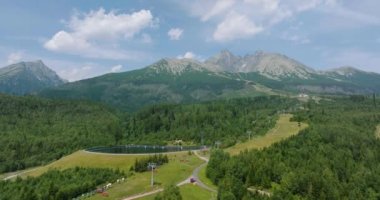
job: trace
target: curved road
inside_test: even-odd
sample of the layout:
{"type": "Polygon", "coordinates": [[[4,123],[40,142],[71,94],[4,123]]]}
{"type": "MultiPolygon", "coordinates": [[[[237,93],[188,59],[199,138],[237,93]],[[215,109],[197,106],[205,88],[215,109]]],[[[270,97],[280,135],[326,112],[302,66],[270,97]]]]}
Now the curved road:
{"type": "MultiPolygon", "coordinates": [[[[206,161],[195,169],[193,171],[192,175],[186,179],[181,182],[177,184],[177,186],[181,186],[190,183],[190,178],[195,178],[197,182],[197,185],[209,191],[214,192],[218,192],[212,188],[208,187],[208,186],[201,182],[198,175],[201,168],[206,166],[209,160],[208,158],[201,156],[196,152],[198,151],[193,151],[196,156],[200,159],[206,161]]],[[[163,189],[161,188],[152,191],[134,195],[129,197],[124,198],[123,200],[132,200],[155,194],[163,191],[163,189]]]]}

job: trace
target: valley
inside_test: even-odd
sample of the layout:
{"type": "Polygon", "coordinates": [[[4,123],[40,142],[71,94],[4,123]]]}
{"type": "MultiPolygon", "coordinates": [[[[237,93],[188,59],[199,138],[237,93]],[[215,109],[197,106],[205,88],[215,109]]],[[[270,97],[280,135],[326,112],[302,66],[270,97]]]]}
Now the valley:
{"type": "MultiPolygon", "coordinates": [[[[11,158],[20,171],[18,178],[12,173],[3,174],[2,178],[11,177],[6,181],[1,181],[0,188],[6,195],[11,189],[6,189],[5,184],[29,184],[33,181],[47,182],[51,176],[63,176],[74,173],[93,173],[90,171],[108,169],[125,174],[126,181],[117,183],[113,178],[112,187],[102,194],[90,195],[87,199],[103,199],[105,195],[112,199],[152,199],[172,184],[179,184],[179,193],[184,199],[213,198],[229,195],[240,199],[244,196],[251,198],[261,198],[271,194],[270,198],[284,195],[288,197],[326,194],[332,197],[344,196],[350,186],[341,181],[347,180],[351,183],[364,180],[358,174],[363,170],[357,167],[357,163],[372,171],[376,170],[378,141],[377,136],[380,117],[376,99],[371,96],[338,96],[302,98],[291,98],[283,96],[263,96],[185,104],[172,104],[154,105],[133,113],[123,113],[96,103],[46,99],[35,97],[18,97],[2,95],[0,104],[9,109],[2,110],[2,127],[9,132],[1,138],[4,150],[0,162],[9,162],[4,158],[11,158]],[[150,186],[151,172],[133,172],[137,160],[147,159],[148,155],[123,155],[88,152],[80,149],[96,146],[110,146],[124,144],[136,144],[159,145],[175,144],[175,140],[185,144],[206,144],[210,150],[206,152],[182,152],[168,153],[169,163],[161,166],[155,170],[155,187],[150,186]],[[49,157],[54,151],[47,152],[42,149],[55,144],[56,131],[69,137],[59,137],[61,143],[67,142],[72,144],[71,136],[75,136],[78,143],[82,136],[87,142],[66,150],[61,157],[49,157]],[[19,135],[29,138],[30,146],[38,146],[40,139],[52,137],[45,142],[41,149],[25,152],[25,157],[20,157],[21,153],[8,157],[15,149],[22,150],[21,147],[14,148],[20,141],[17,135],[10,134],[15,128],[19,135]],[[313,193],[297,193],[298,190],[309,191],[301,185],[291,185],[299,189],[290,188],[285,181],[295,184],[309,178],[324,191],[313,193]],[[35,158],[45,157],[43,164],[18,165],[22,162],[29,163],[29,153],[35,158]],[[326,178],[337,186],[334,191],[324,182],[326,178]],[[69,122],[72,132],[62,132],[64,124],[69,122]],[[101,133],[94,132],[96,123],[103,128],[101,133]],[[65,118],[73,119],[78,116],[81,120],[65,122],[65,118]],[[33,123],[35,132],[30,132],[27,125],[33,123]],[[190,176],[199,182],[195,185],[190,184],[190,176]],[[349,166],[349,168],[342,168],[342,162],[349,166]],[[295,177],[296,170],[303,172],[295,177]],[[325,172],[326,176],[315,175],[325,172]],[[365,155],[361,152],[372,152],[365,155]],[[205,165],[205,161],[209,160],[209,164],[205,165]],[[317,168],[325,165],[323,169],[317,168]],[[198,191],[199,195],[192,192],[198,191]]],[[[55,195],[80,195],[96,189],[89,182],[81,186],[78,182],[71,189],[59,186],[50,194],[55,195]]],[[[33,193],[27,185],[28,195],[37,196],[50,195],[43,192],[45,186],[38,186],[40,193],[33,193]]],[[[364,182],[362,187],[372,187],[370,182],[364,182]]],[[[359,192],[355,194],[351,187],[350,195],[364,195],[359,192]]],[[[4,172],[13,172],[8,168],[3,168],[4,172]]],[[[367,176],[366,180],[377,181],[367,176]]],[[[105,185],[107,181],[97,186],[105,185]]]]}
{"type": "MultiPolygon", "coordinates": [[[[188,152],[168,153],[170,163],[161,167],[155,172],[155,181],[156,187],[149,187],[150,176],[150,172],[131,174],[127,176],[127,181],[122,183],[115,183],[111,189],[107,190],[108,197],[114,199],[134,199],[133,196],[152,192],[158,190],[167,184],[174,183],[179,183],[181,192],[184,199],[189,199],[215,198],[217,188],[206,176],[206,166],[203,161],[208,159],[208,150],[204,153],[195,151],[192,155],[188,155],[188,152]],[[201,183],[194,185],[190,184],[189,176],[195,177],[201,183]],[[207,186],[201,187],[197,185],[203,183],[207,186]],[[212,189],[206,189],[202,187],[211,188],[212,189]],[[198,193],[193,193],[195,191],[198,193]]],[[[93,153],[81,150],[60,159],[45,166],[35,168],[21,173],[18,177],[40,176],[50,170],[56,169],[63,170],[77,167],[96,168],[109,168],[121,170],[128,174],[136,159],[148,156],[146,155],[120,154],[120,155],[101,153],[93,153]]],[[[278,130],[281,129],[286,129],[285,126],[291,126],[297,123],[288,121],[292,117],[288,115],[282,115],[278,120],[275,127],[262,137],[270,137],[274,134],[279,135],[283,138],[288,137],[288,134],[278,130]]],[[[240,143],[225,150],[233,154],[238,154],[237,150],[252,149],[261,148],[258,146],[264,146],[268,147],[279,140],[262,140],[258,138],[253,145],[247,145],[243,143],[245,148],[243,149],[240,143]]],[[[103,197],[99,194],[87,199],[103,199],[103,197]]],[[[153,199],[154,193],[145,197],[135,199],[153,199]]],[[[301,128],[292,128],[292,130],[301,130],[307,126],[303,123],[301,128]]]]}
{"type": "Polygon", "coordinates": [[[156,199],[163,195],[178,194],[184,199],[273,198],[321,198],[325,195],[334,200],[351,196],[371,198],[377,195],[376,180],[362,174],[364,169],[376,173],[380,116],[376,91],[369,87],[356,94],[356,89],[366,86],[372,79],[377,81],[377,75],[358,71],[350,68],[341,68],[336,72],[316,72],[284,56],[262,53],[255,55],[254,59],[261,60],[253,72],[240,72],[240,68],[227,71],[206,67],[224,64],[225,53],[211,61],[202,62],[186,59],[163,59],[148,67],[135,71],[111,74],[43,89],[33,95],[19,96],[0,94],[1,115],[0,120],[2,150],[0,154],[0,192],[6,193],[6,200],[23,198],[27,195],[36,199],[52,198],[57,199],[63,198],[102,199],[107,197],[111,199],[156,199]],[[89,152],[83,149],[102,146],[107,147],[130,144],[145,145],[192,145],[207,146],[207,151],[189,151],[166,153],[169,162],[155,169],[154,187],[150,186],[151,172],[146,171],[147,159],[151,159],[149,154],[110,154],[89,152]],[[280,60],[272,61],[271,65],[279,62],[297,66],[290,76],[283,76],[267,69],[266,60],[272,60],[280,56],[280,60]],[[340,78],[340,83],[331,91],[328,84],[335,82],[329,77],[340,78]],[[365,193],[354,190],[359,183],[365,188],[370,188],[365,193]],[[358,81],[354,88],[342,78],[350,76],[350,81],[358,81]],[[72,178],[70,185],[55,185],[55,179],[63,183],[72,178]],[[106,191],[94,194],[94,190],[98,190],[112,182],[106,191]],[[18,188],[24,188],[20,196],[11,195],[18,188]],[[94,178],[94,173],[102,173],[102,177],[94,178]],[[86,182],[80,182],[79,176],[86,177],[86,182]],[[120,176],[126,177],[126,181],[120,182],[120,176]],[[361,82],[364,75],[367,82],[361,82]],[[341,163],[349,167],[343,169],[341,163]],[[353,74],[362,74],[354,78],[353,74]],[[170,194],[164,192],[173,189],[170,194]],[[325,92],[319,91],[320,86],[325,92]]]}
{"type": "Polygon", "coordinates": [[[372,0],[351,1],[335,0],[209,0],[175,1],[171,0],[105,1],[66,0],[50,1],[1,0],[0,17],[0,200],[380,200],[380,11],[380,1],[372,0]]]}

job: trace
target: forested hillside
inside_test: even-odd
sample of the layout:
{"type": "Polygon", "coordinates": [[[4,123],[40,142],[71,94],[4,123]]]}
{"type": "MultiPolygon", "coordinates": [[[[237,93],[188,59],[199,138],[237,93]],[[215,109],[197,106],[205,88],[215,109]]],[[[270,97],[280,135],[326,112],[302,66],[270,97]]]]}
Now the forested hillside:
{"type": "Polygon", "coordinates": [[[142,143],[150,143],[155,144],[175,140],[192,141],[201,145],[203,137],[203,144],[212,145],[217,141],[221,141],[221,146],[228,146],[232,145],[238,140],[245,140],[249,137],[246,132],[249,130],[255,135],[263,134],[273,127],[278,117],[278,112],[297,107],[298,101],[294,99],[285,98],[276,96],[264,96],[262,97],[215,101],[196,104],[182,105],[162,105],[152,106],[142,110],[128,117],[126,124],[126,137],[129,142],[142,143]]]}
{"type": "Polygon", "coordinates": [[[43,99],[35,97],[17,97],[1,95],[0,100],[1,113],[0,118],[0,127],[1,133],[0,144],[1,148],[0,157],[0,172],[5,172],[18,170],[33,166],[40,165],[59,158],[76,150],[88,147],[111,145],[116,143],[129,144],[133,143],[148,144],[166,144],[175,140],[181,140],[195,144],[214,145],[217,141],[221,142],[220,147],[233,145],[236,141],[247,140],[247,130],[252,131],[252,135],[264,134],[268,130],[273,127],[276,121],[278,112],[298,106],[297,100],[273,96],[206,102],[197,104],[179,105],[158,105],[149,107],[135,113],[117,115],[109,109],[101,105],[89,102],[54,100],[43,99]]]}
{"type": "Polygon", "coordinates": [[[96,104],[87,102],[73,101],[50,100],[33,97],[16,97],[4,95],[0,95],[0,173],[5,172],[18,170],[33,166],[40,165],[59,158],[76,150],[93,146],[114,144],[121,136],[120,124],[118,117],[106,107],[96,104]]]}
{"type": "Polygon", "coordinates": [[[307,122],[310,127],[291,139],[281,142],[261,151],[244,152],[237,156],[232,157],[221,151],[217,151],[212,154],[207,170],[207,174],[219,187],[219,199],[240,199],[244,197],[267,198],[254,195],[246,190],[249,186],[258,189],[262,188],[273,192],[272,199],[380,199],[380,191],[380,141],[375,138],[375,128],[380,122],[380,108],[375,106],[376,105],[372,99],[354,97],[350,99],[334,99],[326,101],[322,101],[318,104],[311,102],[306,105],[306,109],[295,113],[295,120],[307,122]]]}
{"type": "Polygon", "coordinates": [[[97,187],[101,184],[109,182],[114,183],[118,178],[125,177],[124,173],[117,170],[92,168],[83,168],[75,167],[77,168],[72,168],[61,171],[57,170],[51,170],[37,178],[29,177],[23,180],[19,178],[15,181],[0,181],[0,200],[63,200],[72,199],[88,192],[92,192],[97,187]]]}

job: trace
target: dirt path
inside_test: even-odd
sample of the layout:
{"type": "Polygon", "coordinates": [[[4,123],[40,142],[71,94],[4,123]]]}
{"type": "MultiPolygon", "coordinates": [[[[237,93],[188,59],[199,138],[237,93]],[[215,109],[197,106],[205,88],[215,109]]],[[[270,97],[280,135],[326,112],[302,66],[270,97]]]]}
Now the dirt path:
{"type": "Polygon", "coordinates": [[[3,179],[4,181],[9,180],[15,178],[20,175],[25,174],[36,170],[39,168],[33,168],[35,169],[25,170],[27,171],[18,172],[12,175],[7,176],[4,178],[3,179]]]}

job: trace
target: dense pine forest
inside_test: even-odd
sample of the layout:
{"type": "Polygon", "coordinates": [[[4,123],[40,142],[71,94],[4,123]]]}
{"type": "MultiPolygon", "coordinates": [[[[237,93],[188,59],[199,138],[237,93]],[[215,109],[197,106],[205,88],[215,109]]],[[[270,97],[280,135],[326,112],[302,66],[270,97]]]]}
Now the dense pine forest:
{"type": "Polygon", "coordinates": [[[349,98],[324,100],[318,103],[310,102],[305,105],[305,109],[295,113],[294,120],[299,120],[307,123],[311,126],[299,134],[287,140],[260,151],[255,150],[241,153],[240,155],[232,157],[222,151],[213,151],[207,170],[207,175],[213,182],[219,186],[218,199],[262,199],[270,198],[249,192],[246,188],[263,189],[272,192],[270,199],[380,199],[380,141],[374,137],[375,128],[380,122],[380,109],[372,99],[363,97],[354,97],[349,98]]]}
{"type": "Polygon", "coordinates": [[[274,126],[279,112],[285,112],[298,107],[298,100],[274,96],[262,96],[262,97],[225,100],[216,101],[194,104],[182,105],[159,105],[146,108],[128,117],[125,128],[128,141],[139,143],[145,143],[149,142],[153,144],[164,143],[178,139],[189,141],[199,144],[213,145],[216,141],[220,141],[222,147],[232,146],[237,141],[243,141],[247,139],[247,131],[250,130],[256,135],[260,135],[265,133],[274,126]]]}
{"type": "Polygon", "coordinates": [[[117,170],[90,168],[80,168],[72,168],[61,171],[56,170],[52,170],[36,178],[30,177],[23,179],[19,178],[15,181],[0,181],[0,200],[62,200],[75,198],[85,193],[93,191],[98,185],[109,182],[113,183],[118,179],[125,176],[125,174],[117,170]]]}
{"type": "MultiPolygon", "coordinates": [[[[124,113],[96,103],[77,101],[49,100],[31,96],[19,97],[0,95],[0,127],[1,133],[0,172],[13,171],[46,163],[83,148],[94,146],[137,143],[152,144],[167,144],[175,140],[181,140],[187,143],[213,146],[218,140],[223,148],[248,139],[247,131],[251,131],[256,135],[264,134],[275,125],[279,113],[290,112],[294,114],[292,120],[307,123],[309,127],[296,136],[259,151],[255,150],[242,152],[234,157],[221,150],[213,150],[206,172],[207,176],[218,186],[218,199],[376,199],[380,199],[380,140],[375,137],[375,128],[380,122],[380,103],[375,101],[375,97],[356,96],[346,97],[325,97],[318,101],[301,102],[295,99],[276,96],[270,96],[213,101],[194,104],[170,105],[156,105],[147,107],[135,113],[124,113]],[[272,194],[271,196],[261,196],[253,191],[264,190],[272,194]]],[[[61,171],[51,171],[37,178],[31,178],[9,182],[0,181],[0,190],[9,195],[15,191],[24,191],[17,195],[28,194],[35,199],[59,199],[60,195],[71,198],[117,176],[121,176],[120,172],[106,171],[95,169],[77,169],[61,171]],[[56,179],[64,185],[67,180],[73,181],[72,187],[54,185],[56,179]],[[85,178],[85,185],[75,180],[78,173],[85,178]],[[42,186],[36,191],[30,189],[30,184],[42,186]],[[103,178],[91,177],[96,173],[104,174],[103,178]]],[[[134,168],[145,169],[146,161],[138,160],[134,168]]],[[[13,199],[8,195],[5,199],[13,199]]]]}
{"type": "Polygon", "coordinates": [[[19,97],[0,95],[0,128],[1,132],[0,145],[2,150],[0,154],[0,173],[18,170],[44,164],[50,161],[58,159],[77,150],[95,146],[105,146],[109,145],[138,143],[145,144],[160,144],[164,145],[172,141],[179,139],[189,143],[213,145],[216,141],[220,141],[222,147],[233,145],[237,141],[247,140],[246,130],[251,130],[255,134],[263,134],[275,125],[278,112],[293,108],[297,105],[297,101],[290,99],[274,96],[227,100],[184,105],[157,105],[148,107],[138,112],[128,114],[116,111],[96,103],[78,101],[52,100],[29,96],[19,97]]]}
{"type": "Polygon", "coordinates": [[[0,173],[5,172],[18,170],[33,166],[45,164],[45,163],[59,158],[76,150],[99,145],[110,145],[115,143],[121,133],[120,119],[109,109],[100,105],[87,102],[73,101],[64,101],[43,99],[35,97],[16,97],[4,95],[0,95],[0,145],[1,149],[0,154],[0,173]]]}

